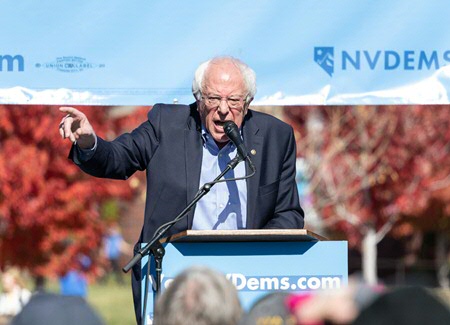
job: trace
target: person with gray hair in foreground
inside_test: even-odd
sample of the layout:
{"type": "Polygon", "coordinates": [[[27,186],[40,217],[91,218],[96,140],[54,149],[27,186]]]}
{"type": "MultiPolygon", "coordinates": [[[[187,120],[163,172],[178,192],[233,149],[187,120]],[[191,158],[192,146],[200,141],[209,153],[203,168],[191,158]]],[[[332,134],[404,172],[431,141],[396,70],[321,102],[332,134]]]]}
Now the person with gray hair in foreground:
{"type": "Polygon", "coordinates": [[[242,308],[234,284],[230,281],[221,273],[205,267],[191,267],[179,274],[162,294],[155,304],[154,325],[182,325],[186,324],[207,325],[237,325],[242,315],[242,308]]]}

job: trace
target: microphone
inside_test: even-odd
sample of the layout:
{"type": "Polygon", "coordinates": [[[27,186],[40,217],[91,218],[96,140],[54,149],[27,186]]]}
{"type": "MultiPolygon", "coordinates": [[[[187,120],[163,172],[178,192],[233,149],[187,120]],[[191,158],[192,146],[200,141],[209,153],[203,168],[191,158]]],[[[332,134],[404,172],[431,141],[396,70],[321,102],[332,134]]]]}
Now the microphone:
{"type": "Polygon", "coordinates": [[[235,146],[236,146],[238,154],[242,161],[247,159],[252,169],[255,170],[255,167],[251,160],[242,138],[240,134],[239,130],[236,124],[232,121],[229,121],[225,122],[223,127],[225,133],[235,146]]]}
{"type": "Polygon", "coordinates": [[[245,160],[248,155],[248,153],[239,132],[237,125],[232,121],[226,121],[223,126],[225,133],[232,142],[236,147],[239,155],[242,159],[243,160],[245,160]]]}

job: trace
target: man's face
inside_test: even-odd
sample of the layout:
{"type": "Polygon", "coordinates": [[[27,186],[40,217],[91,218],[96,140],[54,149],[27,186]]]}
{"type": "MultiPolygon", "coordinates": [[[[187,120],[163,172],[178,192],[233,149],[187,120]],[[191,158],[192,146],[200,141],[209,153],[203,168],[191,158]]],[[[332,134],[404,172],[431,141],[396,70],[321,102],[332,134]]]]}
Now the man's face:
{"type": "Polygon", "coordinates": [[[229,141],[228,137],[225,135],[223,127],[224,122],[232,120],[240,129],[249,104],[244,102],[247,95],[246,88],[240,70],[232,63],[227,61],[211,62],[205,73],[202,88],[202,98],[198,103],[198,108],[202,122],[220,148],[229,141]]]}

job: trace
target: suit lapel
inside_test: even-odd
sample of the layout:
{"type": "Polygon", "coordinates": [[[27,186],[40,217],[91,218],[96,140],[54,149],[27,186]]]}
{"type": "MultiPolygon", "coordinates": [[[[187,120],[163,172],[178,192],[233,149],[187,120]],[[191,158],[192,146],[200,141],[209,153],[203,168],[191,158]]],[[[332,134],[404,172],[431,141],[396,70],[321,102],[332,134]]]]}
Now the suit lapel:
{"type": "MultiPolygon", "coordinates": [[[[250,151],[250,156],[256,168],[256,174],[247,180],[247,218],[246,227],[250,229],[254,228],[254,221],[256,210],[256,202],[260,180],[261,171],[260,171],[262,160],[263,136],[258,135],[259,128],[251,117],[251,110],[247,114],[247,118],[243,126],[243,131],[244,143],[248,151],[250,151]],[[255,152],[254,156],[251,152],[255,152]]],[[[246,171],[247,175],[251,173],[251,170],[246,162],[246,171]]]]}
{"type": "MultiPolygon", "coordinates": [[[[189,120],[185,130],[184,131],[184,140],[186,179],[186,186],[187,192],[186,203],[189,203],[193,199],[199,188],[202,159],[202,153],[201,124],[195,105],[191,105],[191,114],[194,118],[189,120]]],[[[187,216],[187,229],[190,229],[193,221],[194,209],[192,209],[187,216]]]]}

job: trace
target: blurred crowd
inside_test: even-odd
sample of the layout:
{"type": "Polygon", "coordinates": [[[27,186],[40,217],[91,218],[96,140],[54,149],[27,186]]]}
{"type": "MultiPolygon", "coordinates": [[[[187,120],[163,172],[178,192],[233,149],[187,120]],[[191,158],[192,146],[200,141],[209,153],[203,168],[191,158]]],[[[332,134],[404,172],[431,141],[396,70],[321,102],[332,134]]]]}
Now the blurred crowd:
{"type": "MultiPolygon", "coordinates": [[[[380,324],[395,325],[450,324],[450,306],[430,289],[417,286],[391,287],[366,285],[359,277],[350,277],[348,285],[344,288],[326,291],[314,291],[302,293],[282,292],[273,292],[263,295],[245,311],[242,306],[236,287],[225,275],[207,267],[196,266],[186,269],[174,279],[157,300],[154,312],[153,325],[182,325],[186,324],[207,325],[371,325],[380,324]]],[[[36,290],[32,293],[26,286],[21,272],[15,268],[8,268],[1,275],[2,291],[0,298],[0,324],[22,325],[27,324],[75,324],[98,325],[105,323],[88,304],[82,296],[75,294],[57,294],[36,290]]]]}
{"type": "MultiPolygon", "coordinates": [[[[88,275],[92,261],[87,255],[78,254],[69,269],[58,277],[59,293],[47,293],[45,277],[34,278],[31,282],[31,277],[24,271],[16,267],[9,267],[1,272],[0,317],[0,325],[45,324],[73,324],[94,325],[103,324],[101,318],[86,302],[89,284],[88,275]],[[34,289],[29,287],[34,281],[34,289]]],[[[111,276],[120,284],[124,284],[123,276],[119,260],[122,255],[130,255],[132,248],[122,237],[120,228],[116,223],[112,222],[107,229],[104,236],[101,254],[103,270],[99,279],[101,284],[105,284],[111,276]]]]}
{"type": "Polygon", "coordinates": [[[389,288],[382,286],[368,286],[358,277],[350,278],[348,286],[335,291],[318,291],[303,293],[274,292],[264,295],[245,312],[241,307],[236,288],[223,274],[204,267],[194,267],[186,270],[177,276],[157,301],[153,325],[174,325],[189,324],[212,325],[370,325],[380,324],[397,325],[450,324],[450,307],[428,289],[416,286],[389,288]]]}
{"type": "MultiPolygon", "coordinates": [[[[26,273],[15,267],[11,267],[4,270],[1,274],[0,317],[0,325],[38,325],[61,324],[69,325],[73,324],[96,325],[100,325],[104,324],[101,318],[88,304],[85,299],[83,288],[76,288],[75,291],[67,291],[66,287],[68,279],[60,280],[60,293],[50,293],[45,290],[45,284],[41,278],[36,281],[34,289],[28,289],[30,283],[29,278],[26,273]]],[[[71,280],[73,288],[79,286],[81,282],[71,280]]],[[[65,277],[71,278],[70,271],[65,277]]]]}

